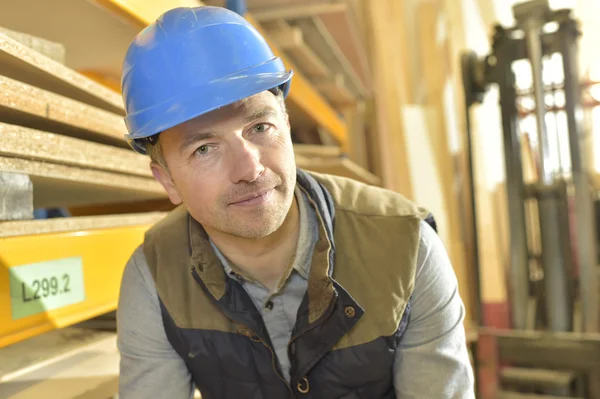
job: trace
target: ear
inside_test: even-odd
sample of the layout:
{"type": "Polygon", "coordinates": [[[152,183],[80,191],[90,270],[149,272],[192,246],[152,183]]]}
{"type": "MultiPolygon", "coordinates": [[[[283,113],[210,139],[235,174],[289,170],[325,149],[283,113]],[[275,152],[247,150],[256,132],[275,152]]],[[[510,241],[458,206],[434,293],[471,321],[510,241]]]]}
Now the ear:
{"type": "Polygon", "coordinates": [[[171,202],[175,205],[179,205],[182,203],[182,199],[177,189],[169,172],[162,166],[155,162],[151,162],[150,167],[152,171],[154,177],[163,187],[167,193],[171,202]]]}

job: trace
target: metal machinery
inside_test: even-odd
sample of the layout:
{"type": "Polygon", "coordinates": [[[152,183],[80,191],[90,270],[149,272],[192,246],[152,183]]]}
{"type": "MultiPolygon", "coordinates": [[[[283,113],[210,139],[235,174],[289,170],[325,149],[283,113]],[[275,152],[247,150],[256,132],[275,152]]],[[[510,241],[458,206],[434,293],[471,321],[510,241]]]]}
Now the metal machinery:
{"type": "MultiPolygon", "coordinates": [[[[582,99],[577,56],[577,41],[580,33],[577,21],[573,19],[570,10],[551,11],[547,0],[535,0],[515,5],[513,9],[516,25],[510,28],[495,26],[491,53],[481,59],[473,53],[465,54],[462,59],[463,79],[467,109],[483,101],[485,93],[493,83],[498,86],[503,135],[510,250],[507,278],[512,329],[575,333],[598,333],[600,326],[600,297],[596,223],[591,175],[585,160],[584,132],[582,126],[582,99]],[[534,116],[536,178],[527,182],[524,178],[522,148],[527,135],[522,128],[524,93],[529,101],[529,114],[534,116]],[[514,62],[529,62],[533,84],[525,93],[517,88],[514,62]],[[562,59],[562,82],[548,86],[543,77],[550,57],[562,59]],[[559,108],[566,120],[561,132],[549,127],[548,119],[556,117],[559,108]],[[541,246],[539,252],[532,243],[531,235],[538,235],[541,246]],[[555,107],[557,96],[564,98],[564,106],[555,107]],[[554,154],[568,155],[558,163],[554,154]]],[[[600,397],[597,386],[588,390],[589,397],[600,397]]],[[[536,367],[534,358],[528,364],[536,367]]],[[[467,131],[470,143],[470,122],[467,131]]]]}

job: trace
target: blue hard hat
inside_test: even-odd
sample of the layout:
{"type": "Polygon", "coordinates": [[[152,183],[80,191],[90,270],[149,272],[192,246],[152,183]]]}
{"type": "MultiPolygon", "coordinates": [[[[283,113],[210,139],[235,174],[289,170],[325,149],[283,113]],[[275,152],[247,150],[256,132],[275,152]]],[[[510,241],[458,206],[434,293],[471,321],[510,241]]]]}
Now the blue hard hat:
{"type": "Polygon", "coordinates": [[[231,103],[276,87],[281,87],[286,97],[293,72],[287,71],[281,59],[275,56],[265,40],[249,22],[237,13],[221,7],[202,6],[195,8],[176,8],[166,12],[155,22],[148,26],[135,37],[128,50],[123,64],[122,89],[126,112],[125,122],[129,133],[125,136],[134,151],[145,154],[149,138],[164,130],[231,103]]]}

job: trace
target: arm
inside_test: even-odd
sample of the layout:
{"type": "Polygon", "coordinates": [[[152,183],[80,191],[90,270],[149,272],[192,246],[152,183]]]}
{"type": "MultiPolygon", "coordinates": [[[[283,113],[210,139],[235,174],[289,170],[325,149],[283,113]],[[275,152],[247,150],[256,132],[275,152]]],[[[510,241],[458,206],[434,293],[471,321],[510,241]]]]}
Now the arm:
{"type": "Polygon", "coordinates": [[[164,330],[159,302],[154,283],[147,266],[142,250],[138,247],[126,266],[122,280],[117,315],[117,343],[121,356],[119,386],[119,395],[121,399],[161,398],[184,399],[192,398],[193,386],[190,374],[185,364],[169,343],[164,330]]]}
{"type": "Polygon", "coordinates": [[[397,348],[394,369],[394,383],[397,397],[405,399],[414,398],[465,399],[475,398],[473,373],[467,349],[463,323],[465,312],[463,303],[459,295],[457,279],[443,245],[438,236],[430,226],[423,222],[414,289],[411,301],[411,312],[407,329],[397,348]]]}

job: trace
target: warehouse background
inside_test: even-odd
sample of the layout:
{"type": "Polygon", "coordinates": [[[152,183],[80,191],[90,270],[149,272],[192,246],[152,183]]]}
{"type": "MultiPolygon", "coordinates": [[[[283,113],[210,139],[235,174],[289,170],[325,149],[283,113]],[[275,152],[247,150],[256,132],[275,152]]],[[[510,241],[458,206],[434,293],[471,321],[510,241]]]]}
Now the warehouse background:
{"type": "MultiPolygon", "coordinates": [[[[474,360],[485,386],[481,397],[495,397],[503,382],[525,381],[537,389],[549,380],[580,388],[573,396],[589,385],[569,369],[567,375],[546,374],[533,378],[502,376],[498,359],[498,341],[489,341],[480,327],[510,329],[515,327],[510,277],[511,253],[506,171],[499,89],[492,84],[480,103],[467,107],[464,85],[464,55],[472,53],[481,58],[491,53],[495,26],[515,26],[513,0],[250,0],[243,2],[216,0],[17,0],[4,2],[0,15],[0,357],[0,397],[29,398],[44,392],[45,397],[111,397],[116,385],[118,355],[114,347],[114,317],[121,274],[126,261],[147,228],[172,208],[160,186],[152,179],[147,159],[132,152],[124,140],[123,107],[120,92],[121,64],[130,41],[143,28],[168,9],[179,6],[213,5],[247,7],[245,15],[266,37],[275,50],[296,73],[288,103],[298,166],[306,169],[346,176],[396,191],[433,211],[453,264],[467,311],[465,325],[474,360]],[[23,307],[23,295],[46,278],[50,293],[52,279],[66,274],[82,291],[61,301],[48,300],[35,307],[23,307]]],[[[568,8],[579,22],[578,71],[571,71],[582,85],[583,152],[595,199],[598,187],[600,132],[600,53],[598,49],[600,4],[597,0],[549,1],[552,10],[568,8]]],[[[539,155],[532,96],[526,94],[519,108],[524,181],[535,182],[539,174],[539,155]]],[[[556,141],[567,143],[569,135],[563,99],[552,97],[557,113],[545,120],[556,141]]],[[[544,60],[544,85],[560,85],[565,77],[559,57],[544,60]]],[[[518,91],[529,91],[534,81],[527,61],[513,64],[518,91]]],[[[570,167],[565,145],[551,155],[554,163],[570,167]]],[[[600,358],[600,338],[592,336],[587,352],[600,358]]],[[[532,231],[528,239],[532,252],[540,252],[540,234],[532,231]]],[[[542,280],[543,274],[535,265],[530,268],[532,285],[542,280]]],[[[575,300],[574,320],[582,319],[581,301],[575,300]]],[[[539,223],[529,204],[528,224],[539,223]]],[[[538,331],[535,310],[528,327],[538,331]]],[[[567,393],[554,385],[546,394],[567,393]]],[[[539,307],[534,297],[526,306],[539,307]]]]}

